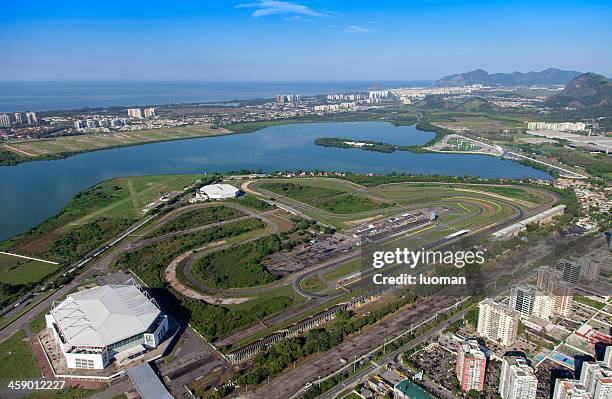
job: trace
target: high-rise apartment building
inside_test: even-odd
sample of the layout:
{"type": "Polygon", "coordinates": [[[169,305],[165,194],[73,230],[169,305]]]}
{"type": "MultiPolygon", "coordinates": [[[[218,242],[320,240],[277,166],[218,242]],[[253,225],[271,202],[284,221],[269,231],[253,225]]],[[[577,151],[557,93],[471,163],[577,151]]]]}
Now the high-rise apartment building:
{"type": "Polygon", "coordinates": [[[562,280],[573,284],[577,284],[580,278],[581,272],[581,266],[576,262],[562,261],[555,264],[554,268],[562,272],[562,280]]]}
{"type": "Polygon", "coordinates": [[[535,399],[538,381],[536,377],[533,369],[523,357],[511,356],[503,356],[500,378],[499,393],[502,399],[535,399]]]}
{"type": "Polygon", "coordinates": [[[587,280],[598,280],[601,267],[601,263],[597,260],[584,260],[582,259],[577,262],[580,266],[580,278],[587,280]]]}
{"type": "Polygon", "coordinates": [[[482,391],[484,387],[484,383],[486,370],[486,358],[485,354],[480,348],[477,340],[468,340],[458,344],[455,373],[459,381],[462,391],[467,392],[471,390],[482,391]]]}
{"type": "Polygon", "coordinates": [[[128,112],[128,117],[137,118],[141,118],[143,117],[142,110],[139,108],[131,108],[127,110],[128,112]]]}
{"type": "Polygon", "coordinates": [[[9,115],[5,113],[6,114],[0,114],[0,127],[10,127],[11,123],[9,115]]]}
{"type": "Polygon", "coordinates": [[[23,122],[22,116],[21,113],[17,112],[15,112],[14,115],[15,123],[20,124],[24,123],[23,122]]]}
{"type": "Polygon", "coordinates": [[[560,379],[556,381],[552,399],[608,399],[612,398],[612,370],[609,365],[612,360],[612,347],[607,347],[604,361],[592,362],[583,362],[579,380],[560,379]]]}
{"type": "Polygon", "coordinates": [[[37,125],[38,123],[37,117],[35,112],[26,112],[25,115],[26,115],[27,123],[31,125],[37,125]]]}
{"type": "MultiPolygon", "coordinates": [[[[571,309],[571,305],[573,292],[573,288],[572,283],[568,282],[563,279],[563,270],[546,266],[538,269],[537,282],[537,287],[541,292],[536,295],[546,295],[551,297],[553,301],[551,313],[548,317],[538,316],[547,319],[553,315],[568,316],[571,309]]],[[[541,306],[544,304],[548,305],[550,301],[544,299],[540,304],[539,313],[543,314],[541,306]]],[[[536,313],[534,309],[534,314],[536,313]]]]}
{"type": "Polygon", "coordinates": [[[515,310],[495,302],[489,298],[482,301],[479,305],[479,314],[477,330],[480,336],[505,346],[512,345],[516,339],[520,314],[515,310]]]}
{"type": "Polygon", "coordinates": [[[510,307],[516,310],[520,313],[522,317],[528,318],[533,314],[534,304],[536,293],[536,291],[534,287],[528,285],[520,284],[521,285],[516,285],[511,288],[510,299],[510,307]]]}
{"type": "Polygon", "coordinates": [[[154,118],[156,117],[155,108],[145,108],[144,111],[144,117],[147,118],[154,118]]]}

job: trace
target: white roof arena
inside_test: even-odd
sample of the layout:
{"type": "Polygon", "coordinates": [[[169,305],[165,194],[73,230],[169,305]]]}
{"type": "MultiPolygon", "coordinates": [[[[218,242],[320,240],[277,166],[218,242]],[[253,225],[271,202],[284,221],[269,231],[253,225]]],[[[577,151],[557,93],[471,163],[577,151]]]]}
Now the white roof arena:
{"type": "Polygon", "coordinates": [[[155,302],[134,283],[125,283],[118,285],[108,285],[96,287],[79,292],[71,294],[63,301],[54,305],[51,313],[67,343],[73,346],[83,346],[104,347],[133,336],[145,332],[161,313],[155,302]]]}
{"type": "Polygon", "coordinates": [[[200,188],[200,192],[206,195],[210,198],[228,198],[235,197],[239,194],[240,190],[232,185],[220,183],[221,184],[216,184],[206,185],[200,188]]]}

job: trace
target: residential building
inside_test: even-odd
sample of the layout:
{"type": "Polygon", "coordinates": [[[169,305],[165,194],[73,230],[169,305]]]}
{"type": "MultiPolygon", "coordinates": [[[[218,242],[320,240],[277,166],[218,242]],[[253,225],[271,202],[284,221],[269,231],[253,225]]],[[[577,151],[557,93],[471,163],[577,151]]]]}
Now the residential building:
{"type": "Polygon", "coordinates": [[[10,127],[11,123],[9,115],[5,113],[6,114],[0,114],[0,127],[10,127]]]}
{"type": "Polygon", "coordinates": [[[21,113],[17,112],[15,112],[14,115],[15,123],[20,124],[24,123],[23,122],[22,116],[21,113]]]}
{"type": "Polygon", "coordinates": [[[471,390],[482,391],[484,387],[484,383],[486,370],[486,357],[484,351],[481,350],[476,340],[467,340],[458,344],[455,373],[460,383],[461,391],[466,392],[471,390]]]}
{"type": "Polygon", "coordinates": [[[156,117],[155,108],[145,108],[144,111],[144,117],[147,118],[154,118],[156,117]]]}
{"type": "Polygon", "coordinates": [[[549,320],[554,314],[555,301],[555,297],[547,294],[542,291],[536,292],[536,295],[534,296],[533,307],[533,315],[537,317],[545,320],[549,320]]]}
{"type": "Polygon", "coordinates": [[[142,110],[139,108],[131,108],[127,110],[128,114],[128,117],[135,118],[141,118],[143,117],[142,110]]]}
{"type": "Polygon", "coordinates": [[[607,346],[604,361],[588,362],[583,362],[579,380],[561,379],[556,381],[553,393],[553,399],[608,399],[612,398],[612,368],[610,368],[610,364],[612,356],[612,348],[607,346]]]}
{"type": "Polygon", "coordinates": [[[479,314],[477,330],[480,336],[505,346],[512,345],[516,339],[520,314],[519,312],[506,306],[499,304],[489,298],[482,301],[479,305],[479,314]]]}
{"type": "Polygon", "coordinates": [[[586,124],[582,122],[565,122],[557,123],[535,122],[528,122],[528,130],[544,130],[567,131],[586,131],[586,124]]]}
{"type": "Polygon", "coordinates": [[[551,296],[554,302],[552,305],[552,315],[568,316],[571,309],[571,305],[573,293],[573,285],[563,280],[563,271],[556,268],[546,266],[538,269],[537,282],[537,287],[545,295],[551,296]]]}
{"type": "Polygon", "coordinates": [[[37,125],[38,123],[37,117],[35,112],[26,112],[25,115],[26,115],[27,123],[31,125],[37,125]]]}
{"type": "Polygon", "coordinates": [[[601,263],[597,261],[585,260],[582,259],[578,261],[580,268],[580,278],[587,280],[598,280],[601,267],[601,263]]]}
{"type": "Polygon", "coordinates": [[[500,377],[499,393],[502,399],[536,399],[536,394],[538,381],[536,377],[533,369],[528,363],[526,359],[522,357],[512,356],[503,356],[500,377]]]}
{"type": "Polygon", "coordinates": [[[96,128],[98,126],[96,120],[91,119],[87,119],[86,122],[86,124],[87,128],[91,128],[89,129],[96,128]]]}
{"type": "Polygon", "coordinates": [[[573,284],[577,284],[580,278],[581,272],[581,266],[576,262],[562,261],[555,264],[554,268],[562,272],[562,280],[573,284]]]}
{"type": "Polygon", "coordinates": [[[390,91],[388,90],[373,90],[368,92],[368,95],[370,99],[376,99],[385,98],[389,96],[390,91]]]}
{"type": "Polygon", "coordinates": [[[526,318],[530,317],[533,313],[534,304],[536,293],[535,288],[531,286],[523,284],[519,284],[521,285],[516,285],[511,288],[510,297],[510,307],[520,312],[521,316],[526,318]]]}
{"type": "Polygon", "coordinates": [[[77,129],[81,129],[85,127],[86,126],[85,121],[81,120],[76,120],[74,123],[74,127],[77,129]]]}

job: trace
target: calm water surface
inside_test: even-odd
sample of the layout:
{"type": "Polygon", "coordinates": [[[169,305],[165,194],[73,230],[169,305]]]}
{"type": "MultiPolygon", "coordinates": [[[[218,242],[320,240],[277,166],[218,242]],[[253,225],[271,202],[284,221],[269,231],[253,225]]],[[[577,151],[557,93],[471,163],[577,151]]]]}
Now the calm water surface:
{"type": "Polygon", "coordinates": [[[425,174],[473,175],[491,178],[550,178],[546,173],[514,162],[483,155],[449,154],[414,154],[403,152],[388,154],[352,149],[327,148],[314,145],[314,138],[325,136],[380,141],[403,145],[422,144],[434,137],[433,133],[420,132],[413,126],[396,127],[383,122],[355,122],[351,123],[326,123],[298,124],[268,127],[255,133],[157,143],[85,153],[61,160],[39,161],[0,168],[0,240],[24,231],[58,212],[67,201],[78,192],[103,180],[126,175],[194,173],[247,169],[280,170],[327,170],[386,173],[395,171],[425,174]]]}

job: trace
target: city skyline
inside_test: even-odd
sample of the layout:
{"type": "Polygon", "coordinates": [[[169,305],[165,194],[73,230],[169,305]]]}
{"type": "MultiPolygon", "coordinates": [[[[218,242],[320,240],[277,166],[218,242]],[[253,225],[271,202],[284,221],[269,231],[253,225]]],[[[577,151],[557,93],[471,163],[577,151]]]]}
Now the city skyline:
{"type": "Polygon", "coordinates": [[[345,80],[432,80],[447,75],[481,68],[490,72],[539,71],[550,67],[611,75],[612,55],[603,51],[612,36],[612,28],[606,23],[612,16],[612,7],[604,2],[498,2],[492,5],[476,1],[440,1],[407,3],[398,1],[339,3],[319,0],[306,1],[237,0],[220,2],[186,2],[170,5],[161,1],[120,3],[113,1],[100,5],[86,5],[70,1],[52,7],[44,2],[30,1],[6,4],[4,14],[0,18],[0,36],[10,57],[0,66],[1,80],[165,80],[204,81],[322,81],[345,80]]]}

